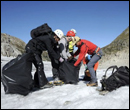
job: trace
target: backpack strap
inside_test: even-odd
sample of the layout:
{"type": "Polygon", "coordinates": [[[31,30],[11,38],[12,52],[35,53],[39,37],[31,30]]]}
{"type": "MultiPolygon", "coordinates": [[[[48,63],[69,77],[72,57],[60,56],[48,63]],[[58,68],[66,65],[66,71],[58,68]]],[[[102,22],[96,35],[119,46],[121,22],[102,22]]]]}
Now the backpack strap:
{"type": "Polygon", "coordinates": [[[81,46],[84,44],[82,41],[81,46]]]}
{"type": "Polygon", "coordinates": [[[115,64],[114,66],[111,66],[106,70],[105,75],[106,76],[107,71],[112,68],[113,68],[112,73],[113,74],[115,69],[118,70],[118,68],[115,64]]]}
{"type": "Polygon", "coordinates": [[[87,48],[88,46],[84,43],[82,41],[81,46],[84,45],[86,45],[87,48]]]}

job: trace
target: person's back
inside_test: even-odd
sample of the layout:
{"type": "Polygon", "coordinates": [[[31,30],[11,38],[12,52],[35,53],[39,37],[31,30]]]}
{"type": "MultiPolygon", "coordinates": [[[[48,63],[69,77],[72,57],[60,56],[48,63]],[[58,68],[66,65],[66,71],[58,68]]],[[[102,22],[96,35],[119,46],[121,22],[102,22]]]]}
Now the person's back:
{"type": "Polygon", "coordinates": [[[96,49],[96,47],[98,46],[93,43],[87,40],[83,39],[81,39],[81,43],[82,41],[85,45],[86,43],[87,48],[88,46],[88,50],[87,53],[91,55],[92,55],[94,50],[96,49]]]}
{"type": "Polygon", "coordinates": [[[48,51],[50,55],[51,53],[51,56],[54,56],[52,57],[58,60],[60,57],[60,55],[55,53],[53,49],[53,46],[56,45],[57,45],[55,39],[54,40],[53,35],[43,35],[45,36],[40,36],[34,39],[31,39],[27,45],[26,46],[27,49],[29,45],[30,46],[31,46],[34,51],[35,52],[41,54],[43,50],[44,51],[48,51]]]}
{"type": "Polygon", "coordinates": [[[71,55],[69,51],[69,42],[71,42],[72,38],[73,37],[66,37],[62,38],[58,43],[59,45],[59,49],[61,57],[67,60],[71,55]]]}

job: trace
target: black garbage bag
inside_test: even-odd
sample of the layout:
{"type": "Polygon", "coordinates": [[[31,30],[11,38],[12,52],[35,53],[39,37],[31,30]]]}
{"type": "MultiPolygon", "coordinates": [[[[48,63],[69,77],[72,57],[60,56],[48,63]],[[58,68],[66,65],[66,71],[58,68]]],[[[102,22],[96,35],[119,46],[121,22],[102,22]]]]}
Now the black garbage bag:
{"type": "Polygon", "coordinates": [[[76,67],[75,68],[74,64],[76,61],[76,59],[74,59],[70,61],[65,61],[60,65],[59,69],[59,73],[60,81],[61,79],[64,83],[77,84],[79,81],[79,73],[80,65],[76,67]]]}
{"type": "Polygon", "coordinates": [[[13,59],[3,66],[1,76],[1,80],[4,87],[4,90],[6,94],[10,93],[11,94],[16,94],[27,95],[30,91],[32,89],[33,83],[31,72],[32,70],[32,61],[31,56],[32,54],[30,53],[26,53],[22,55],[19,55],[15,58],[13,59]]]}

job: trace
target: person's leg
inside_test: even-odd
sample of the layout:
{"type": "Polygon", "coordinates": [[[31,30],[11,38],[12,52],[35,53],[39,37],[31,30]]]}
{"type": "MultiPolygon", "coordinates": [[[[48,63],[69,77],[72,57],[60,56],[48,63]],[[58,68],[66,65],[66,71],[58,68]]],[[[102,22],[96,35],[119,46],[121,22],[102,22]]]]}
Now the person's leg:
{"type": "Polygon", "coordinates": [[[42,60],[41,55],[36,55],[34,56],[35,58],[34,62],[33,62],[35,66],[37,71],[36,72],[34,76],[35,80],[37,81],[38,80],[37,84],[38,82],[40,87],[41,87],[47,84],[48,82],[48,81],[45,75],[44,70],[44,66],[42,60]]]}
{"type": "Polygon", "coordinates": [[[100,50],[98,53],[98,54],[93,55],[93,56],[89,62],[88,62],[87,66],[89,70],[91,76],[92,82],[96,82],[97,80],[96,75],[96,71],[95,73],[94,67],[95,63],[99,61],[101,59],[102,55],[102,51],[100,50]]]}
{"type": "Polygon", "coordinates": [[[38,74],[38,67],[35,57],[33,59],[33,63],[36,69],[36,72],[34,74],[34,87],[39,87],[39,83],[38,74]]]}
{"type": "Polygon", "coordinates": [[[95,63],[99,61],[101,59],[102,55],[102,51],[100,50],[98,54],[93,55],[93,56],[89,62],[88,62],[87,66],[89,70],[91,76],[91,80],[90,83],[97,83],[96,72],[94,69],[94,67],[95,63]]]}
{"type": "Polygon", "coordinates": [[[28,53],[32,53],[32,58],[31,56],[32,60],[30,61],[32,61],[36,68],[36,72],[34,76],[34,83],[36,84],[41,88],[42,88],[47,85],[47,87],[51,87],[52,86],[48,86],[48,81],[45,75],[44,71],[44,67],[41,56],[42,52],[42,51],[37,49],[34,45],[33,39],[31,39],[27,44],[25,48],[27,54],[28,53]]]}
{"type": "Polygon", "coordinates": [[[95,75],[96,74],[94,68],[95,63],[100,59],[99,56],[98,56],[95,54],[88,63],[87,66],[91,76],[91,80],[92,82],[96,82],[97,80],[97,79],[95,75]]]}
{"type": "Polygon", "coordinates": [[[51,60],[52,70],[53,78],[56,79],[54,78],[59,78],[59,72],[58,74],[59,65],[59,61],[54,59],[50,54],[49,57],[51,60]]]}

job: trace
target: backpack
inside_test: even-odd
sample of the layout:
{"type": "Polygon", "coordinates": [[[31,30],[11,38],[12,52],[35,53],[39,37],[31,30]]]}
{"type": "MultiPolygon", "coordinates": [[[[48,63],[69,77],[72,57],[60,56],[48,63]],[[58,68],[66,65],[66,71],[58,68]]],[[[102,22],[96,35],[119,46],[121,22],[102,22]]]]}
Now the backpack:
{"type": "Polygon", "coordinates": [[[31,90],[33,86],[33,82],[31,73],[32,69],[32,63],[31,58],[30,60],[32,54],[30,53],[26,53],[22,55],[19,55],[15,58],[10,61],[3,66],[1,76],[1,80],[4,87],[4,90],[6,94],[16,94],[27,95],[31,90]]]}
{"type": "Polygon", "coordinates": [[[111,91],[115,90],[120,87],[123,86],[129,85],[129,68],[126,66],[120,66],[119,68],[116,66],[110,66],[105,72],[105,76],[104,74],[102,80],[100,80],[100,82],[102,86],[102,91],[107,90],[107,91],[111,91]],[[106,74],[109,69],[113,69],[112,72],[112,74],[107,78],[106,74]]]}
{"type": "Polygon", "coordinates": [[[32,29],[30,35],[31,33],[31,36],[33,39],[40,36],[48,34],[49,36],[52,32],[52,29],[49,27],[47,23],[44,24],[34,29],[32,29]]]}

